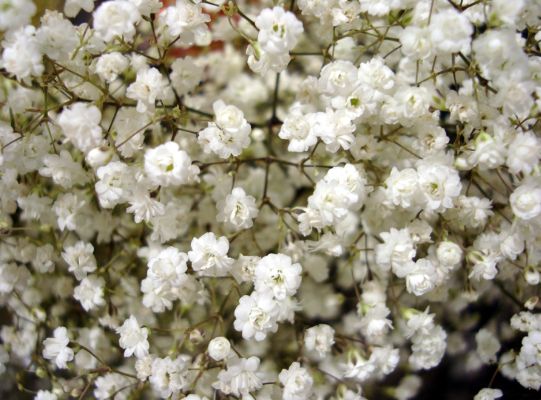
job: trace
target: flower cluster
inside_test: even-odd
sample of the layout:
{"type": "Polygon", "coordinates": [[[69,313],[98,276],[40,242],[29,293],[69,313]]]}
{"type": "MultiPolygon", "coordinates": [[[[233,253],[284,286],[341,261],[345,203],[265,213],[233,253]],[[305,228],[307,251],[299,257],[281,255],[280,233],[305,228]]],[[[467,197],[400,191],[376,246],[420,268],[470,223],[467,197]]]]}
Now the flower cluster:
{"type": "Polygon", "coordinates": [[[428,380],[452,372],[457,388],[450,398],[522,398],[541,389],[541,46],[541,6],[537,0],[301,0],[285,1],[215,0],[65,0],[62,13],[29,0],[5,0],[0,8],[0,319],[0,398],[34,398],[38,400],[161,398],[165,399],[320,400],[408,399],[433,397],[428,380]]]}

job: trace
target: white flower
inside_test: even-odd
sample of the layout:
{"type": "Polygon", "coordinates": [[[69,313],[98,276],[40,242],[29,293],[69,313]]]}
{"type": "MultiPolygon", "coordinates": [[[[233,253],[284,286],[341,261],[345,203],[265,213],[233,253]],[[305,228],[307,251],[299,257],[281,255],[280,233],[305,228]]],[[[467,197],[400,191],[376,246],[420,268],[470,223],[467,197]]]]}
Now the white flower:
{"type": "Polygon", "coordinates": [[[380,57],[372,57],[370,60],[359,65],[358,75],[359,83],[363,84],[379,91],[388,91],[394,87],[395,83],[395,76],[392,70],[386,66],[384,60],[380,57]]]}
{"type": "Polygon", "coordinates": [[[33,26],[28,25],[17,30],[8,32],[5,39],[2,43],[3,52],[2,55],[1,65],[7,72],[16,76],[17,80],[26,80],[32,76],[38,76],[42,74],[44,70],[42,62],[42,54],[39,48],[35,35],[36,31],[33,26]]]}
{"type": "Polygon", "coordinates": [[[105,147],[100,146],[93,149],[88,152],[85,157],[85,160],[88,165],[95,169],[100,167],[111,161],[113,157],[113,151],[111,148],[105,147]]]}
{"type": "Polygon", "coordinates": [[[216,274],[220,275],[228,271],[231,267],[234,260],[227,256],[229,248],[229,242],[226,237],[221,237],[217,238],[215,234],[211,232],[208,232],[198,238],[193,238],[191,242],[191,250],[187,253],[192,264],[192,269],[202,275],[212,275],[216,274]]]}
{"type": "Polygon", "coordinates": [[[321,69],[320,76],[318,80],[318,87],[322,94],[327,95],[331,97],[331,102],[335,102],[337,97],[346,98],[350,95],[357,85],[358,75],[358,69],[351,61],[337,60],[326,65],[321,69]]]}
{"type": "Polygon", "coordinates": [[[237,187],[232,190],[231,194],[227,195],[224,202],[219,202],[217,206],[219,211],[217,215],[217,221],[226,223],[229,226],[236,230],[247,229],[253,227],[253,219],[257,217],[259,210],[253,196],[247,195],[243,188],[237,187]]]}
{"type": "Polygon", "coordinates": [[[62,150],[59,155],[53,154],[46,155],[43,160],[44,166],[39,171],[40,175],[53,178],[52,179],[55,183],[65,188],[69,188],[76,184],[85,184],[88,180],[86,173],[79,162],[75,162],[69,152],[65,150],[62,150]]]}
{"type": "Polygon", "coordinates": [[[144,327],[140,327],[136,318],[132,315],[118,328],[116,329],[116,333],[120,335],[119,344],[121,348],[125,349],[124,353],[124,357],[130,357],[133,353],[136,358],[142,358],[148,355],[149,343],[147,339],[148,335],[148,329],[144,327]]]}
{"type": "Polygon", "coordinates": [[[260,259],[260,257],[254,256],[246,256],[241,254],[235,262],[232,268],[231,273],[236,280],[240,283],[245,282],[253,282],[255,275],[255,270],[257,263],[260,259]]]}
{"type": "Polygon", "coordinates": [[[370,358],[374,360],[377,368],[383,375],[387,375],[393,372],[396,368],[400,360],[399,349],[395,349],[388,345],[381,347],[374,347],[370,358]]]}
{"type": "Polygon", "coordinates": [[[198,137],[198,141],[206,154],[212,152],[223,158],[227,158],[232,155],[239,156],[244,148],[250,144],[250,137],[251,127],[246,120],[242,111],[234,105],[227,105],[221,100],[217,100],[213,105],[215,117],[215,122],[209,122],[208,127],[199,132],[198,137]]]}
{"type": "Polygon", "coordinates": [[[111,42],[116,36],[121,37],[127,41],[131,41],[135,34],[135,24],[142,18],[137,8],[132,2],[124,0],[113,0],[102,3],[93,14],[93,26],[98,35],[106,42],[111,42]]]}
{"type": "Polygon", "coordinates": [[[499,389],[485,388],[483,388],[475,395],[473,400],[494,400],[502,397],[503,396],[503,392],[499,389]]]}
{"type": "Polygon", "coordinates": [[[309,328],[305,331],[304,338],[304,345],[308,351],[313,351],[317,352],[320,357],[323,357],[330,352],[332,347],[334,343],[334,336],[335,332],[333,328],[326,324],[320,324],[309,328]]]}
{"type": "Polygon", "coordinates": [[[363,311],[364,314],[360,322],[360,326],[361,332],[371,340],[374,340],[383,336],[388,332],[388,330],[393,328],[392,321],[387,318],[391,312],[384,303],[379,303],[367,308],[369,309],[363,311]]]}
{"type": "Polygon", "coordinates": [[[301,282],[302,266],[297,263],[293,263],[289,256],[282,254],[269,254],[259,260],[256,266],[254,279],[255,289],[260,292],[270,291],[276,300],[282,300],[289,296],[293,296],[296,292],[301,282]]]}
{"type": "Polygon", "coordinates": [[[537,330],[534,330],[529,332],[527,336],[522,339],[522,345],[517,361],[517,366],[520,368],[528,367],[534,365],[539,364],[541,360],[541,331],[537,330]]]}
{"type": "Polygon", "coordinates": [[[170,41],[178,39],[179,44],[186,46],[194,44],[205,46],[211,42],[211,36],[206,23],[210,21],[210,16],[203,11],[201,4],[194,4],[187,0],[177,0],[176,4],[165,8],[159,15],[158,21],[160,26],[159,29],[170,41]]]}
{"type": "Polygon", "coordinates": [[[145,134],[148,129],[152,129],[154,125],[151,120],[151,115],[144,113],[139,113],[135,107],[121,107],[118,112],[112,126],[114,130],[117,134],[114,143],[117,151],[124,157],[133,157],[141,152],[144,146],[145,134]]]}
{"type": "Polygon", "coordinates": [[[134,222],[139,223],[143,221],[150,222],[155,217],[164,215],[165,211],[165,205],[151,196],[148,189],[143,185],[137,185],[133,187],[128,200],[130,206],[125,210],[129,213],[134,213],[134,222]]]}
{"type": "Polygon", "coordinates": [[[138,9],[142,16],[148,17],[152,14],[159,12],[163,5],[160,0],[127,0],[132,2],[138,9]]]}
{"type": "Polygon", "coordinates": [[[306,369],[301,367],[299,362],[295,362],[290,365],[289,369],[283,369],[279,375],[279,379],[284,387],[282,399],[285,400],[307,400],[312,393],[313,379],[306,369]]]}
{"type": "Polygon", "coordinates": [[[425,258],[417,260],[406,276],[406,287],[408,292],[420,297],[434,288],[435,284],[434,280],[435,280],[436,269],[430,260],[425,258]]]}
{"type": "Polygon", "coordinates": [[[68,347],[70,341],[67,334],[67,329],[64,327],[57,327],[53,333],[54,337],[45,339],[43,342],[44,349],[43,350],[43,357],[49,360],[53,360],[58,368],[67,368],[67,362],[71,361],[74,357],[74,353],[72,349],[68,347]]]}
{"type": "Polygon", "coordinates": [[[530,220],[538,216],[541,212],[541,186],[534,182],[524,182],[517,188],[513,192],[510,197],[510,204],[514,214],[519,218],[523,220],[530,220]]]}
{"type": "Polygon", "coordinates": [[[128,165],[119,161],[113,161],[97,169],[96,174],[98,180],[95,185],[95,189],[101,207],[106,208],[112,208],[116,205],[126,201],[127,200],[127,196],[130,192],[130,186],[134,183],[128,165]]]}
{"type": "Polygon", "coordinates": [[[259,49],[255,50],[253,45],[247,47],[246,53],[248,57],[247,63],[251,70],[256,73],[264,76],[270,71],[277,73],[279,73],[285,70],[291,59],[289,53],[277,54],[271,54],[259,49]]]}
{"type": "Polygon", "coordinates": [[[539,162],[541,155],[541,141],[531,132],[519,132],[515,137],[511,143],[509,144],[506,163],[509,167],[509,169],[512,173],[517,174],[521,172],[525,174],[530,174],[534,168],[539,162]]]}
{"type": "Polygon", "coordinates": [[[69,265],[68,271],[73,273],[77,280],[81,280],[86,277],[87,274],[95,271],[97,267],[95,258],[93,253],[94,251],[92,244],[80,241],[74,244],[76,245],[66,247],[62,254],[63,260],[69,265]]]}
{"type": "Polygon", "coordinates": [[[501,347],[500,343],[494,334],[487,329],[484,328],[479,330],[475,336],[477,347],[477,353],[483,362],[487,364],[491,364],[497,361],[497,353],[501,347]]]}
{"type": "Polygon", "coordinates": [[[382,269],[387,270],[392,268],[394,273],[399,277],[403,277],[411,270],[413,262],[413,257],[415,256],[416,252],[412,238],[407,228],[399,230],[391,228],[390,232],[382,232],[380,235],[383,240],[383,243],[376,246],[376,262],[382,269]]]}
{"type": "Polygon", "coordinates": [[[126,96],[137,101],[137,111],[141,113],[154,110],[156,100],[162,100],[166,98],[167,94],[167,90],[169,87],[167,79],[155,68],[141,68],[137,73],[136,81],[127,87],[126,96]]]}
{"type": "Polygon", "coordinates": [[[409,358],[409,362],[413,369],[417,370],[422,369],[429,369],[438,365],[445,354],[447,334],[445,332],[440,326],[436,325],[426,333],[419,333],[413,336],[412,343],[412,353],[409,358]]]}
{"type": "Polygon", "coordinates": [[[470,278],[490,280],[494,279],[498,273],[497,264],[500,259],[498,255],[491,252],[486,252],[474,251],[469,253],[467,258],[473,265],[472,270],[469,275],[470,278]]]}
{"type": "Polygon", "coordinates": [[[299,228],[304,235],[308,235],[312,228],[317,228],[318,230],[330,225],[334,225],[345,219],[349,211],[356,211],[362,206],[366,194],[365,179],[352,164],[347,164],[343,167],[334,167],[328,170],[324,178],[317,183],[313,194],[308,199],[308,207],[303,214],[298,217],[300,224],[299,228]]]}
{"type": "Polygon", "coordinates": [[[406,324],[406,328],[405,337],[409,339],[415,334],[419,333],[423,335],[430,333],[434,326],[434,320],[435,314],[429,314],[429,309],[428,307],[422,312],[415,309],[407,309],[405,312],[406,324]]]}
{"type": "Polygon", "coordinates": [[[67,140],[80,150],[86,153],[95,148],[100,146],[103,142],[102,129],[100,125],[101,117],[101,112],[95,105],[79,102],[77,102],[66,108],[64,108],[57,121],[61,128],[67,140]]]}
{"type": "Polygon", "coordinates": [[[57,217],[57,224],[61,231],[66,230],[75,230],[77,227],[79,214],[86,204],[86,200],[78,193],[67,193],[59,195],[53,206],[53,209],[57,217]]]}
{"type": "Polygon", "coordinates": [[[429,210],[439,211],[453,207],[453,199],[459,195],[461,190],[461,183],[458,171],[453,168],[444,165],[431,162],[420,162],[417,168],[419,186],[424,197],[425,208],[429,210]]]}
{"type": "Polygon", "coordinates": [[[0,292],[5,294],[10,293],[15,289],[24,289],[27,285],[31,277],[30,273],[27,268],[23,266],[19,266],[14,263],[0,263],[0,292]]]}
{"type": "Polygon", "coordinates": [[[343,364],[344,374],[345,377],[354,379],[360,382],[364,382],[372,376],[376,370],[375,358],[371,357],[368,359],[364,358],[356,349],[352,351],[348,352],[347,358],[347,362],[344,366],[343,364]]]}
{"type": "Polygon", "coordinates": [[[67,17],[71,18],[75,17],[79,13],[81,9],[89,13],[93,11],[94,7],[94,0],[66,0],[64,4],[64,12],[67,17]]]}
{"type": "Polygon", "coordinates": [[[117,79],[120,74],[128,68],[129,64],[129,60],[122,54],[118,52],[113,52],[104,54],[98,58],[96,64],[95,69],[97,74],[105,81],[110,83],[117,79]]]}
{"type": "Polygon", "coordinates": [[[306,151],[316,144],[317,138],[314,131],[311,127],[310,120],[310,114],[304,116],[299,109],[293,108],[285,119],[278,134],[281,139],[289,140],[288,151],[293,152],[302,152],[306,151]]]}
{"type": "Polygon", "coordinates": [[[12,31],[17,28],[31,23],[31,17],[36,13],[36,6],[32,1],[28,0],[10,1],[9,0],[2,4],[3,8],[0,14],[0,31],[12,31]]]}
{"type": "Polygon", "coordinates": [[[328,109],[325,113],[319,112],[310,117],[314,118],[312,129],[315,136],[320,138],[326,145],[327,152],[336,153],[341,148],[347,151],[351,147],[354,141],[353,133],[356,128],[352,121],[352,114],[345,110],[341,110],[333,111],[332,109],[328,109]]]}
{"type": "Polygon", "coordinates": [[[446,267],[451,268],[457,266],[461,262],[463,253],[462,249],[457,244],[450,241],[443,241],[438,244],[436,252],[437,258],[439,263],[446,267]]]}
{"type": "Polygon", "coordinates": [[[57,400],[57,396],[53,393],[49,391],[41,390],[39,390],[34,398],[34,400],[57,400]]]}
{"type": "Polygon", "coordinates": [[[421,199],[419,195],[419,181],[417,171],[411,168],[407,168],[399,171],[397,168],[393,167],[390,174],[385,181],[385,188],[386,204],[408,208],[417,205],[421,199]]]}
{"type": "Polygon", "coordinates": [[[226,359],[229,355],[231,351],[231,345],[228,339],[224,337],[216,337],[211,340],[208,345],[208,353],[211,358],[216,361],[220,361],[226,359]]]}
{"type": "Polygon", "coordinates": [[[473,142],[474,150],[472,154],[467,159],[469,164],[473,166],[477,166],[482,170],[499,168],[505,161],[505,155],[506,149],[504,144],[498,137],[494,137],[485,132],[481,132],[475,139],[473,142]]]}
{"type": "Polygon", "coordinates": [[[106,373],[106,374],[97,378],[95,384],[95,388],[93,392],[96,399],[101,400],[113,399],[116,400],[126,400],[130,391],[124,390],[131,382],[126,376],[116,373],[106,373]]]}
{"type": "Polygon", "coordinates": [[[137,378],[141,381],[145,381],[151,376],[152,372],[152,365],[154,360],[154,356],[148,355],[141,358],[138,358],[135,363],[135,369],[137,373],[137,378]]]}
{"type": "Polygon", "coordinates": [[[182,390],[186,389],[190,383],[188,380],[188,368],[190,365],[189,361],[190,356],[180,355],[175,359],[171,359],[170,357],[154,359],[152,363],[152,373],[149,379],[153,389],[156,390],[159,396],[164,399],[170,398],[172,395],[176,395],[182,390]]]}
{"type": "Polygon", "coordinates": [[[93,275],[89,275],[83,279],[80,283],[74,290],[74,298],[80,302],[85,311],[88,311],[97,307],[104,305],[105,301],[103,297],[104,293],[104,288],[105,282],[103,278],[93,275]]]}
{"type": "Polygon", "coordinates": [[[461,52],[468,55],[470,51],[471,36],[473,32],[473,28],[466,15],[457,11],[453,8],[449,8],[432,16],[429,28],[430,39],[435,49],[441,53],[452,53],[461,52]]]}
{"type": "Polygon", "coordinates": [[[262,387],[262,373],[258,371],[260,362],[259,358],[255,357],[251,357],[247,359],[241,358],[234,358],[229,360],[226,369],[219,372],[217,381],[212,384],[212,387],[219,390],[227,395],[231,395],[245,399],[251,399],[250,393],[262,387]]]}
{"type": "Polygon", "coordinates": [[[203,71],[201,67],[197,65],[195,61],[190,57],[186,57],[184,58],[177,58],[171,65],[170,79],[174,89],[179,96],[187,94],[195,88],[199,84],[203,77],[203,71]]]}
{"type": "Polygon", "coordinates": [[[302,24],[295,16],[292,12],[286,11],[281,7],[275,7],[272,9],[267,8],[262,10],[255,20],[255,24],[259,30],[258,37],[258,43],[264,51],[270,54],[275,54],[279,55],[288,52],[294,48],[300,36],[304,30],[302,24]]]}
{"type": "Polygon", "coordinates": [[[144,163],[145,171],[148,177],[155,185],[168,186],[186,184],[195,178],[199,171],[198,166],[192,166],[190,157],[185,151],[181,150],[176,142],[169,141],[145,152],[144,163]]]}
{"type": "Polygon", "coordinates": [[[187,268],[188,255],[173,247],[168,247],[149,258],[147,276],[141,283],[141,290],[144,294],[143,299],[143,304],[147,307],[151,308],[154,312],[162,312],[166,309],[171,309],[173,301],[179,299],[182,293],[182,288],[188,278],[186,274],[187,268]]]}
{"type": "Polygon", "coordinates": [[[399,38],[401,45],[402,45],[401,50],[404,55],[416,59],[423,60],[431,56],[432,50],[432,44],[430,40],[430,30],[427,28],[422,28],[411,25],[413,26],[408,26],[400,33],[399,38]]]}
{"type": "Polygon", "coordinates": [[[249,296],[246,295],[240,298],[239,303],[234,312],[235,318],[234,327],[237,331],[242,332],[242,337],[245,339],[255,338],[256,341],[261,341],[265,339],[268,333],[276,331],[278,327],[277,322],[278,308],[278,304],[273,298],[271,292],[262,292],[255,291],[249,296]]]}

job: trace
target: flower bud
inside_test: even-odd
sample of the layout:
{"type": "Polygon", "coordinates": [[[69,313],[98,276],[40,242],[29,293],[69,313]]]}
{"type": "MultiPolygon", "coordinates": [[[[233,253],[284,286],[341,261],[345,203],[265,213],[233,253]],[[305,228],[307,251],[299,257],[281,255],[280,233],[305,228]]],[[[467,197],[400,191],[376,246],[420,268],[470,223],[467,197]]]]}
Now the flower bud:
{"type": "Polygon", "coordinates": [[[113,152],[107,147],[101,146],[103,147],[98,147],[94,148],[88,152],[85,159],[88,164],[93,168],[97,168],[106,164],[111,160],[113,156],[113,152]]]}
{"type": "Polygon", "coordinates": [[[535,285],[539,284],[540,280],[540,276],[539,271],[532,266],[528,266],[525,271],[524,273],[524,277],[526,281],[529,285],[535,285]]]}
{"type": "Polygon", "coordinates": [[[456,244],[450,241],[443,241],[438,245],[436,253],[439,263],[447,267],[453,267],[460,263],[462,256],[462,249],[456,244]]]}
{"type": "Polygon", "coordinates": [[[199,344],[204,341],[204,336],[201,330],[197,329],[193,329],[189,334],[189,341],[195,344],[199,344]]]}
{"type": "Polygon", "coordinates": [[[526,309],[530,310],[530,311],[534,309],[535,308],[539,301],[539,297],[537,296],[532,296],[526,301],[524,305],[526,309]]]}
{"type": "Polygon", "coordinates": [[[231,349],[231,345],[227,338],[223,337],[216,337],[209,342],[208,349],[208,353],[211,358],[216,361],[220,361],[226,359],[230,353],[231,349]]]}

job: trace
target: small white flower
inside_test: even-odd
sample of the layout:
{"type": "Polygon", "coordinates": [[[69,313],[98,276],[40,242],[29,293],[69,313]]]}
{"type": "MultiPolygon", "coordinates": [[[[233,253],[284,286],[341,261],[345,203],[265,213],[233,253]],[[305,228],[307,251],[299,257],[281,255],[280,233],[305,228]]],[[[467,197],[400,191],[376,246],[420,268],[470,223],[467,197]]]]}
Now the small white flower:
{"type": "Polygon", "coordinates": [[[289,369],[284,369],[280,372],[279,377],[280,382],[284,387],[282,400],[307,400],[312,393],[313,379],[306,369],[301,367],[299,362],[295,362],[290,365],[289,369]]]}
{"type": "Polygon", "coordinates": [[[189,362],[190,357],[185,355],[180,355],[175,359],[171,359],[170,357],[154,359],[152,363],[152,373],[149,379],[152,386],[157,392],[161,398],[165,399],[169,398],[173,395],[177,395],[180,391],[186,389],[190,383],[188,376],[190,363],[189,362]]]}
{"type": "Polygon", "coordinates": [[[86,277],[87,274],[93,272],[97,269],[96,260],[93,253],[94,251],[92,244],[79,241],[74,245],[65,248],[62,257],[69,266],[68,271],[73,273],[77,280],[81,280],[86,277]]]}
{"type": "MultiPolygon", "coordinates": [[[[42,54],[39,48],[36,36],[36,31],[33,26],[28,25],[16,30],[8,32],[5,39],[2,43],[3,52],[2,55],[1,66],[9,73],[15,75],[18,80],[26,80],[32,76],[38,76],[42,74],[44,70],[42,62],[42,54]]],[[[12,3],[8,3],[10,8],[12,3]]]]}
{"type": "Polygon", "coordinates": [[[39,390],[34,398],[34,400],[57,400],[57,396],[53,393],[49,391],[41,390],[39,390]]]}
{"type": "Polygon", "coordinates": [[[193,238],[191,242],[191,250],[187,253],[192,264],[192,269],[202,275],[212,275],[216,274],[220,275],[228,271],[231,267],[234,261],[233,259],[227,256],[229,248],[229,242],[225,236],[217,238],[214,233],[208,232],[198,238],[193,238]]]}
{"type": "Polygon", "coordinates": [[[502,397],[503,396],[503,392],[499,389],[485,388],[483,388],[476,394],[473,400],[494,400],[502,397]]]}
{"type": "Polygon", "coordinates": [[[124,357],[129,357],[133,354],[137,358],[142,358],[148,355],[149,343],[147,339],[148,335],[148,329],[144,327],[140,327],[136,318],[131,314],[118,329],[117,327],[116,333],[120,335],[119,344],[121,348],[125,349],[124,353],[124,357]]]}
{"type": "Polygon", "coordinates": [[[463,252],[459,245],[450,241],[443,241],[438,244],[436,252],[437,258],[439,263],[446,267],[451,268],[455,267],[461,262],[462,258],[463,252]]]}
{"type": "Polygon", "coordinates": [[[531,220],[541,214],[541,187],[535,183],[531,183],[524,183],[513,192],[510,197],[510,203],[514,214],[519,218],[523,220],[531,220]]]}
{"type": "Polygon", "coordinates": [[[242,111],[234,105],[227,105],[221,100],[217,100],[213,105],[215,117],[215,122],[209,122],[208,127],[199,132],[198,137],[198,143],[202,146],[204,153],[214,153],[223,158],[227,158],[231,156],[239,156],[244,148],[250,144],[250,138],[251,126],[246,120],[242,111]]]}
{"type": "Polygon", "coordinates": [[[431,42],[437,51],[443,54],[461,52],[468,55],[470,51],[471,36],[473,32],[473,28],[465,13],[459,12],[453,8],[449,8],[432,16],[429,28],[431,42]]]}
{"type": "Polygon", "coordinates": [[[262,49],[266,52],[273,55],[275,54],[279,55],[288,52],[294,48],[300,36],[304,30],[302,24],[295,16],[292,12],[286,11],[281,7],[275,7],[272,9],[266,8],[259,14],[255,20],[255,24],[259,30],[258,37],[258,42],[262,49]]]}
{"type": "Polygon", "coordinates": [[[105,282],[103,278],[97,276],[89,275],[83,279],[80,283],[74,290],[74,298],[80,302],[85,311],[88,311],[97,307],[104,305],[105,303],[103,296],[104,294],[104,288],[105,282]]]}
{"type": "Polygon", "coordinates": [[[501,347],[500,343],[496,336],[489,330],[484,328],[479,330],[475,336],[477,347],[477,353],[481,359],[485,364],[493,364],[497,359],[497,353],[501,347]]]}
{"type": "Polygon", "coordinates": [[[310,328],[305,331],[304,340],[305,347],[309,351],[313,351],[317,352],[320,357],[323,357],[330,352],[332,347],[334,343],[334,336],[335,332],[333,328],[326,324],[320,324],[310,328]]]}
{"type": "Polygon", "coordinates": [[[278,328],[277,321],[278,311],[278,305],[273,298],[271,293],[267,292],[262,293],[255,291],[249,296],[246,295],[240,298],[239,303],[234,312],[235,318],[234,327],[237,331],[242,332],[242,337],[245,339],[255,338],[256,341],[261,341],[265,339],[268,333],[275,332],[278,328]]]}
{"type": "Polygon", "coordinates": [[[228,361],[227,368],[219,372],[217,381],[212,384],[212,387],[219,390],[227,395],[231,394],[237,397],[241,397],[248,400],[253,398],[249,393],[262,388],[262,373],[258,371],[259,367],[260,361],[257,357],[251,357],[247,359],[241,358],[233,358],[228,361]]]}
{"type": "Polygon", "coordinates": [[[137,101],[137,111],[141,113],[154,110],[156,100],[161,100],[165,99],[168,93],[168,82],[166,78],[162,76],[160,72],[155,68],[143,68],[138,71],[136,79],[127,89],[126,96],[137,101]]]}
{"type": "Polygon", "coordinates": [[[185,184],[196,177],[199,171],[198,166],[192,166],[190,157],[185,151],[181,150],[176,142],[169,141],[152,149],[147,150],[145,154],[144,165],[145,171],[151,181],[155,184],[167,187],[168,186],[185,184]]]}
{"type": "Polygon", "coordinates": [[[216,361],[220,361],[226,359],[229,355],[231,351],[231,345],[228,339],[224,337],[217,337],[212,339],[209,343],[208,348],[208,353],[211,358],[216,361]]]}
{"type": "Polygon", "coordinates": [[[57,121],[68,141],[80,150],[86,153],[95,148],[103,144],[102,128],[99,124],[101,120],[101,111],[95,105],[78,102],[64,109],[60,115],[57,121]]]}
{"type": "Polygon", "coordinates": [[[53,333],[54,337],[45,339],[43,343],[44,348],[43,351],[43,357],[49,360],[53,360],[58,368],[67,368],[67,362],[71,361],[74,357],[74,353],[72,349],[68,347],[70,341],[67,334],[67,329],[64,327],[57,327],[53,333]]]}
{"type": "Polygon", "coordinates": [[[293,296],[296,292],[301,282],[301,277],[302,269],[301,265],[297,263],[293,263],[289,256],[282,254],[269,254],[259,260],[256,266],[254,284],[255,282],[255,289],[260,292],[270,291],[277,300],[282,300],[289,296],[293,296]]]}
{"type": "Polygon", "coordinates": [[[93,26],[100,38],[107,42],[111,42],[116,36],[121,37],[127,41],[131,41],[135,34],[135,24],[141,19],[141,15],[133,2],[121,0],[103,2],[93,14],[93,26]]]}
{"type": "Polygon", "coordinates": [[[434,279],[435,281],[436,270],[432,262],[427,258],[417,260],[405,277],[407,291],[417,296],[421,296],[429,292],[434,288],[435,284],[434,279]]]}
{"type": "Polygon", "coordinates": [[[225,199],[225,202],[218,202],[218,211],[217,219],[219,222],[223,222],[237,230],[246,229],[253,227],[253,221],[257,216],[259,211],[254,197],[246,194],[246,192],[241,187],[235,187],[232,191],[225,199]]]}

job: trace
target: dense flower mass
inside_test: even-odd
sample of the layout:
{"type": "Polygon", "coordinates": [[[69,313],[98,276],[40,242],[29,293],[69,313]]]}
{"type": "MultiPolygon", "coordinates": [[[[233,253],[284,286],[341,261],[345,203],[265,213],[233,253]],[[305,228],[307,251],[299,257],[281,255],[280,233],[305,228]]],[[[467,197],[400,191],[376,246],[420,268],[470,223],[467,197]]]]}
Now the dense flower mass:
{"type": "Polygon", "coordinates": [[[44,2],[1,0],[0,104],[0,398],[68,399],[307,400],[540,398],[541,378],[541,6],[538,0],[127,0],[44,2]]]}

